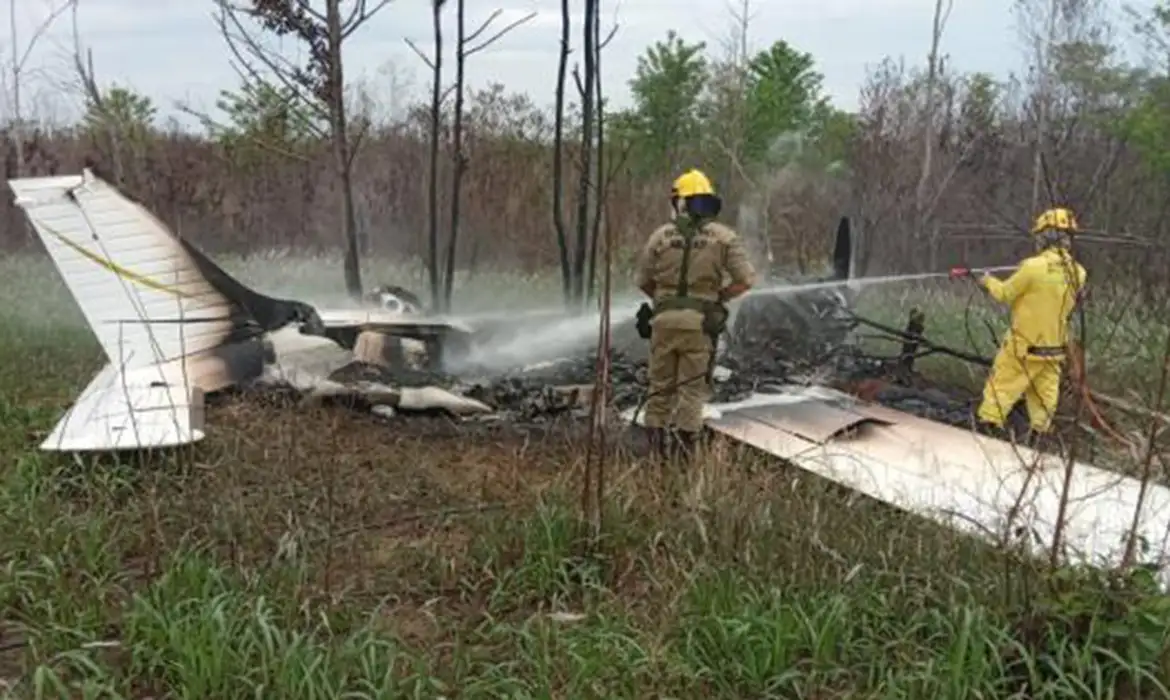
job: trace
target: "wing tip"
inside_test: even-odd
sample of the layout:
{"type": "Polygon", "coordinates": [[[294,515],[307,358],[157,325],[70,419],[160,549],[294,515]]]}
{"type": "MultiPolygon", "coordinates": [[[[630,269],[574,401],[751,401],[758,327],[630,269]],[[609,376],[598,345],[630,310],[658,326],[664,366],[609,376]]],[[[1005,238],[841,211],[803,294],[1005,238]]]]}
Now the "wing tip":
{"type": "Polygon", "coordinates": [[[201,442],[206,436],[203,430],[191,430],[190,432],[168,438],[149,442],[128,441],[117,437],[108,441],[68,439],[56,439],[52,436],[42,441],[38,449],[43,452],[68,453],[114,453],[135,452],[172,449],[201,442]]]}

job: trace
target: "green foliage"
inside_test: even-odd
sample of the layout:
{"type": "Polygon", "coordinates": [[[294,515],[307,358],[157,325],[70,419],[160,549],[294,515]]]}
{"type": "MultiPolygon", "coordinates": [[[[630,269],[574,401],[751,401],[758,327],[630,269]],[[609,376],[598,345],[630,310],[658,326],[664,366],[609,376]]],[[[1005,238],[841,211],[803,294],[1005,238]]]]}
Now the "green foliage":
{"type": "Polygon", "coordinates": [[[1143,157],[1151,169],[1165,176],[1170,176],[1170,77],[1164,76],[1150,79],[1147,83],[1145,93],[1136,107],[1130,111],[1123,123],[1123,129],[1132,142],[1140,149],[1143,157]]]}
{"type": "Polygon", "coordinates": [[[783,41],[777,41],[772,46],[753,57],[747,67],[746,121],[745,154],[750,162],[763,162],[768,160],[770,152],[777,138],[789,133],[804,133],[815,126],[815,119],[830,117],[827,100],[821,94],[823,77],[814,70],[814,61],[811,54],[799,51],[783,41]]]}
{"type": "Polygon", "coordinates": [[[652,172],[680,169],[686,146],[698,144],[702,133],[702,125],[699,115],[699,98],[708,79],[708,61],[703,55],[705,43],[687,43],[671,30],[665,40],[656,43],[639,58],[636,74],[629,84],[635,106],[631,112],[615,116],[610,122],[617,140],[632,143],[631,156],[633,162],[652,172]]]}
{"type": "Polygon", "coordinates": [[[825,102],[819,103],[813,118],[810,132],[819,156],[830,171],[835,171],[847,166],[851,146],[858,134],[859,126],[856,116],[834,108],[825,102]]]}
{"type": "Polygon", "coordinates": [[[735,61],[710,62],[704,55],[705,43],[687,43],[671,30],[664,40],[655,43],[639,60],[637,74],[630,84],[634,108],[609,117],[610,143],[628,145],[630,169],[643,176],[666,177],[683,168],[703,165],[724,184],[760,169],[771,169],[795,162],[816,163],[818,168],[843,168],[856,127],[856,119],[833,108],[822,92],[823,76],[816,70],[813,56],[779,40],[741,65],[735,61]]]}
{"type": "Polygon", "coordinates": [[[1105,679],[1082,678],[1086,685],[1104,680],[1109,687],[1122,683],[1135,689],[1161,690],[1160,698],[1166,692],[1155,679],[1163,675],[1170,644],[1170,598],[1160,591],[1154,571],[1140,566],[1125,574],[1088,568],[1070,568],[1056,571],[1050,578],[1046,593],[1037,600],[1029,600],[1016,615],[1014,635],[1028,661],[1018,660],[1016,666],[1033,676],[1083,673],[1090,665],[1105,671],[1105,679]]]}
{"type": "Polygon", "coordinates": [[[1057,80],[1062,92],[1067,96],[1069,103],[1066,109],[1073,108],[1077,110],[1076,116],[1066,116],[1062,121],[1074,119],[1088,121],[1108,132],[1116,132],[1117,117],[1124,117],[1135,102],[1140,100],[1145,81],[1145,72],[1128,66],[1120,61],[1114,48],[1101,42],[1078,41],[1064,43],[1054,47],[1054,60],[1057,80]]]}
{"type": "Polygon", "coordinates": [[[969,143],[982,136],[994,133],[999,122],[999,104],[1002,94],[1001,88],[990,74],[977,72],[968,76],[965,82],[965,91],[960,105],[961,139],[964,144],[969,143]]]}
{"type": "Polygon", "coordinates": [[[207,126],[221,143],[249,150],[259,149],[276,150],[295,153],[307,143],[325,133],[322,122],[307,105],[303,104],[295,90],[279,87],[269,82],[246,82],[239,91],[222,91],[216,106],[227,115],[228,123],[225,127],[207,126]]]}
{"type": "MultiPolygon", "coordinates": [[[[1136,103],[1121,122],[1120,130],[1139,150],[1149,168],[1163,177],[1170,176],[1170,64],[1162,72],[1146,76],[1139,82],[1136,103]]],[[[1154,51],[1163,54],[1170,51],[1170,4],[1159,2],[1139,24],[1138,29],[1154,51]]]]}
{"type": "Polygon", "coordinates": [[[83,129],[93,137],[101,139],[114,138],[119,141],[128,141],[134,143],[141,143],[148,137],[152,129],[157,109],[150,98],[123,87],[115,85],[107,89],[101,96],[100,101],[88,100],[82,122],[83,129]]]}

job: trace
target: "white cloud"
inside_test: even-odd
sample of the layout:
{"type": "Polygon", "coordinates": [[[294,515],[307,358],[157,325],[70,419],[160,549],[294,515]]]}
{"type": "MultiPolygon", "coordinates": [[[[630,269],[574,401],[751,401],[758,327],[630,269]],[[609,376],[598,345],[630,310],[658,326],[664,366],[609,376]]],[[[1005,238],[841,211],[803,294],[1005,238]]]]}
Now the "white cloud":
{"type": "MultiPolygon", "coordinates": [[[[238,84],[225,47],[211,16],[211,2],[192,0],[81,0],[79,17],[83,41],[92,51],[100,80],[119,82],[152,95],[166,112],[176,100],[187,100],[205,108],[212,106],[219,90],[238,84]]],[[[758,49],[780,38],[814,55],[833,100],[841,107],[853,108],[868,68],[886,56],[903,57],[910,63],[925,63],[934,0],[756,0],[749,38],[758,49]]],[[[673,29],[689,41],[705,41],[714,50],[731,29],[732,19],[724,0],[603,0],[603,33],[616,21],[620,28],[602,59],[607,94],[617,103],[626,103],[627,83],[644,48],[673,29]]],[[[503,9],[494,26],[501,27],[533,11],[537,16],[471,60],[468,77],[475,86],[498,81],[514,90],[528,92],[537,103],[551,103],[556,70],[560,14],[560,0],[513,0],[497,5],[503,9]]],[[[425,51],[431,48],[430,4],[424,0],[395,0],[356,34],[346,53],[347,71],[377,82],[379,68],[391,62],[399,73],[414,73],[418,85],[426,86],[426,67],[404,44],[408,38],[425,51]]],[[[971,0],[955,3],[943,45],[955,70],[984,70],[1003,75],[1017,67],[1023,54],[1010,10],[1012,0],[971,0]]],[[[46,71],[64,71],[72,42],[70,22],[66,14],[34,52],[29,63],[46,71]]],[[[49,10],[38,0],[21,0],[17,27],[23,44],[49,10]]],[[[468,28],[473,28],[493,13],[492,6],[478,3],[468,14],[468,28]]],[[[574,13],[574,41],[580,36],[581,14],[574,13]]],[[[453,40],[454,21],[447,18],[448,47],[453,40]]],[[[1107,0],[1120,9],[1121,0],[1107,0]]]]}

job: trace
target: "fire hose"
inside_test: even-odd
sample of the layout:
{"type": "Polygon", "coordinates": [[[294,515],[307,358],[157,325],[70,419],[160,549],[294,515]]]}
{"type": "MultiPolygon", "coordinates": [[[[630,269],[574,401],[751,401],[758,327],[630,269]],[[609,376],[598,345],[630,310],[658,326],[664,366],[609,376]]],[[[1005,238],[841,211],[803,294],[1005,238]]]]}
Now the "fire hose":
{"type": "MultiPolygon", "coordinates": [[[[1066,355],[1068,362],[1068,375],[1071,391],[1078,394],[1083,406],[1088,412],[1091,426],[1120,445],[1129,445],[1129,440],[1107,420],[1098,405],[1105,404],[1125,412],[1159,420],[1170,425],[1170,416],[1148,410],[1117,398],[1092,390],[1088,382],[1083,349],[1077,341],[1069,341],[1066,355]]],[[[981,355],[945,346],[931,341],[920,335],[912,335],[902,330],[854,314],[849,312],[849,317],[855,322],[904,341],[912,341],[926,348],[928,352],[941,354],[988,368],[992,367],[992,360],[981,355]]],[[[711,367],[695,376],[679,379],[656,391],[645,391],[635,410],[635,416],[641,413],[649,399],[658,394],[672,392],[681,386],[710,377],[711,367]]],[[[965,324],[970,337],[969,322],[965,316],[965,324]]]]}
{"type": "MultiPolygon", "coordinates": [[[[1082,406],[1089,412],[1090,422],[1093,428],[1107,435],[1120,445],[1128,445],[1128,440],[1104,418],[1097,404],[1104,403],[1132,414],[1137,414],[1149,418],[1157,418],[1165,422],[1170,422],[1170,417],[1153,412],[1092,390],[1088,382],[1083,346],[1075,340],[1069,340],[1066,345],[1066,355],[1069,365],[1068,375],[1073,393],[1079,395],[1082,406]]],[[[977,347],[970,326],[970,312],[978,293],[973,289],[964,309],[964,326],[968,341],[973,347],[977,347]]],[[[976,270],[965,267],[954,267],[950,273],[950,277],[971,277],[976,270]]],[[[1080,314],[1083,328],[1084,318],[1084,305],[1078,303],[1077,307],[1080,314]]],[[[979,358],[979,364],[990,367],[991,362],[983,358],[979,358]]],[[[976,356],[959,357],[971,361],[976,356]]]]}
{"type": "MultiPolygon", "coordinates": [[[[1089,413],[1092,426],[1120,444],[1128,444],[1128,440],[1104,418],[1097,404],[1104,403],[1125,411],[1149,416],[1154,415],[1170,423],[1170,417],[1154,414],[1120,400],[1093,391],[1089,386],[1085,370],[1083,349],[1074,341],[1070,341],[1067,355],[1069,363],[1069,378],[1073,391],[1079,394],[1084,406],[1089,413]]],[[[932,351],[970,363],[990,368],[993,360],[976,354],[937,344],[921,337],[913,337],[904,331],[852,314],[852,318],[857,322],[902,340],[912,340],[932,351]]]]}

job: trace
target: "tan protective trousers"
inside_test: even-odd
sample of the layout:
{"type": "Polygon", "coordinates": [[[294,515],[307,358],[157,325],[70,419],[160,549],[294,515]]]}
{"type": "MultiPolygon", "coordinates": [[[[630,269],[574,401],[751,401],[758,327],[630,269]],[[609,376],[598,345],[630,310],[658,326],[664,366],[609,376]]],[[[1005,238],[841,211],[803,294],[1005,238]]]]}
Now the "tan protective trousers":
{"type": "Polygon", "coordinates": [[[655,327],[650,342],[649,373],[649,395],[645,408],[645,426],[653,428],[673,427],[680,430],[694,432],[702,429],[702,409],[712,393],[707,375],[713,347],[711,338],[700,330],[680,329],[655,327]]]}

